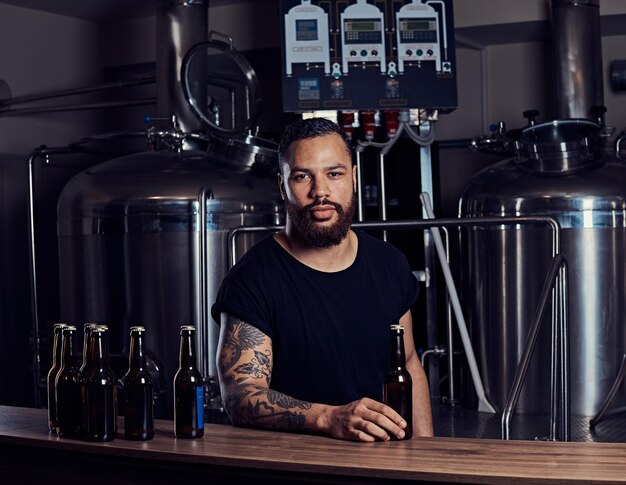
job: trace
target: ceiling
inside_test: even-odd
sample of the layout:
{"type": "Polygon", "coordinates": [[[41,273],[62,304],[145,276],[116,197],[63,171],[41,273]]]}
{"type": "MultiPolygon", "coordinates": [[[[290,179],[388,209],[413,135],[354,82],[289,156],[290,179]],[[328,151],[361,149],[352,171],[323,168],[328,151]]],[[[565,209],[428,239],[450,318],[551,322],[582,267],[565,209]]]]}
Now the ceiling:
{"type": "MultiPolygon", "coordinates": [[[[0,0],[0,3],[78,18],[91,21],[102,22],[149,16],[154,14],[156,0],[0,0]]],[[[209,0],[209,6],[220,6],[232,3],[244,3],[252,0],[209,0]]]]}

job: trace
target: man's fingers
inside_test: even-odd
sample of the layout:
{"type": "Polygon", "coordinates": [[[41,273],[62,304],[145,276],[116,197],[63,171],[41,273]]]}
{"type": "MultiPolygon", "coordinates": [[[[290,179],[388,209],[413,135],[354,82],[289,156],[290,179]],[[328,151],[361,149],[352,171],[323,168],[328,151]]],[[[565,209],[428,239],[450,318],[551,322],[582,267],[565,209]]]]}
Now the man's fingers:
{"type": "Polygon", "coordinates": [[[400,438],[404,436],[404,430],[382,413],[368,409],[360,409],[355,415],[356,420],[352,423],[355,429],[360,429],[380,440],[387,440],[390,438],[390,434],[400,438]]]}
{"type": "Polygon", "coordinates": [[[375,424],[386,432],[390,433],[400,438],[404,436],[403,428],[407,425],[403,418],[390,407],[376,401],[370,400],[367,402],[363,402],[363,407],[355,411],[365,420],[375,424]]]}

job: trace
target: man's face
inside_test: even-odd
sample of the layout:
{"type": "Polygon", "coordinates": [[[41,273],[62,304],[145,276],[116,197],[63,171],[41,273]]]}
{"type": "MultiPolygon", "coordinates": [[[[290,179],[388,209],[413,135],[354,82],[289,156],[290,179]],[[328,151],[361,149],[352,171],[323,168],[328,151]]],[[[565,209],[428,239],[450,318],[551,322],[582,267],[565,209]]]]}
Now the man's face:
{"type": "Polygon", "coordinates": [[[287,163],[282,164],[279,176],[280,191],[285,201],[287,213],[287,222],[311,247],[328,247],[339,244],[346,236],[351,225],[356,203],[355,195],[356,177],[356,170],[352,165],[351,157],[339,135],[333,133],[327,135],[295,141],[289,148],[287,163]]]}

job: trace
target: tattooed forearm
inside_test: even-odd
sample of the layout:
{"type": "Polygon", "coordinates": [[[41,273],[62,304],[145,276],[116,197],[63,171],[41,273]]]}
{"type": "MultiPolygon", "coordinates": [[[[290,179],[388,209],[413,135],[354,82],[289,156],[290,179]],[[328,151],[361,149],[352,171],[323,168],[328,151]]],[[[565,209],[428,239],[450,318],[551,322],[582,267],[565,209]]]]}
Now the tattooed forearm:
{"type": "Polygon", "coordinates": [[[303,429],[306,419],[301,410],[307,410],[313,407],[311,403],[293,398],[284,394],[270,389],[247,386],[241,382],[232,381],[232,393],[227,394],[229,398],[225,403],[230,416],[236,424],[243,426],[256,426],[277,429],[303,429]]]}
{"type": "Polygon", "coordinates": [[[306,414],[312,407],[311,403],[293,398],[270,388],[273,361],[271,341],[263,332],[240,320],[226,315],[222,320],[222,325],[218,356],[218,366],[223,402],[230,418],[236,425],[291,430],[304,429],[306,422],[306,414]]]}

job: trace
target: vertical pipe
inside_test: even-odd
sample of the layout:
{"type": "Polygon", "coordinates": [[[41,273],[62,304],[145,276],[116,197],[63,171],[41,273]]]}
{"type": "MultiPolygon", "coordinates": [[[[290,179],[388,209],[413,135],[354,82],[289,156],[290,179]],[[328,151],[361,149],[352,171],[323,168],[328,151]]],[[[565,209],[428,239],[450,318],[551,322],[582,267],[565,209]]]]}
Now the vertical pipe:
{"type": "Polygon", "coordinates": [[[33,358],[34,398],[35,406],[40,407],[41,403],[39,388],[39,383],[42,376],[41,369],[39,319],[39,314],[37,286],[36,258],[35,237],[34,189],[34,166],[36,159],[46,152],[43,146],[30,154],[28,161],[28,213],[29,217],[28,232],[30,256],[30,276],[31,306],[33,322],[33,358]]]}
{"type": "MultiPolygon", "coordinates": [[[[379,212],[379,216],[381,221],[387,221],[387,213],[386,206],[387,202],[386,195],[386,188],[385,165],[385,154],[382,150],[379,155],[379,168],[378,173],[379,187],[378,196],[379,212]]],[[[383,229],[383,240],[387,242],[387,231],[383,229]]]]}
{"type": "Polygon", "coordinates": [[[198,246],[199,256],[199,274],[200,278],[199,287],[200,296],[199,301],[199,312],[200,319],[197,334],[198,354],[200,365],[200,371],[205,379],[212,375],[216,375],[210,371],[212,371],[208,356],[211,355],[208,347],[209,343],[209,325],[210,311],[209,307],[207,281],[208,276],[207,271],[208,267],[207,248],[207,237],[206,233],[207,223],[206,205],[208,196],[212,190],[204,185],[199,191],[198,202],[198,228],[199,242],[198,246]]]}
{"type": "MultiPolygon", "coordinates": [[[[453,335],[452,312],[452,306],[449,291],[446,294],[446,316],[447,336],[448,358],[448,382],[449,404],[453,406],[456,404],[455,389],[454,364],[454,350],[453,335]]],[[[446,238],[445,244],[446,256],[446,260],[449,266],[450,262],[449,256],[450,252],[449,242],[450,237],[447,228],[443,227],[442,230],[445,234],[446,238]]]]}
{"type": "Polygon", "coordinates": [[[203,127],[201,123],[192,112],[183,93],[180,74],[182,61],[189,48],[197,43],[207,39],[208,33],[208,0],[157,0],[156,19],[157,99],[158,115],[162,118],[170,118],[176,116],[180,129],[185,132],[201,131],[203,127]]]}
{"type": "Polygon", "coordinates": [[[357,188],[356,186],[357,194],[357,217],[359,222],[362,222],[364,220],[363,205],[362,177],[361,152],[357,150],[355,155],[356,159],[356,166],[357,188]]]}
{"type": "Polygon", "coordinates": [[[571,434],[570,413],[571,409],[570,400],[570,368],[569,355],[570,351],[569,346],[569,310],[568,265],[566,259],[561,266],[559,275],[561,298],[560,332],[561,358],[560,366],[561,376],[561,393],[562,397],[561,402],[561,441],[569,441],[571,434]]]}
{"type": "Polygon", "coordinates": [[[594,106],[604,106],[604,101],[599,0],[552,0],[552,28],[553,56],[555,87],[555,117],[559,119],[580,118],[592,118],[590,111],[594,106]]]}
{"type": "MultiPolygon", "coordinates": [[[[426,324],[427,344],[428,348],[434,348],[438,343],[437,287],[436,282],[436,260],[435,247],[431,231],[424,231],[423,235],[424,241],[424,257],[426,276],[425,290],[426,300],[426,324]]],[[[425,192],[429,194],[432,201],[433,199],[432,162],[430,146],[420,146],[420,173],[421,185],[420,192],[425,192]]],[[[431,396],[438,397],[440,392],[439,388],[440,372],[438,360],[432,360],[428,370],[428,374],[431,396]]],[[[430,123],[420,124],[420,135],[424,135],[430,127],[430,123]]],[[[428,218],[425,208],[423,208],[423,219],[428,218]]]]}

